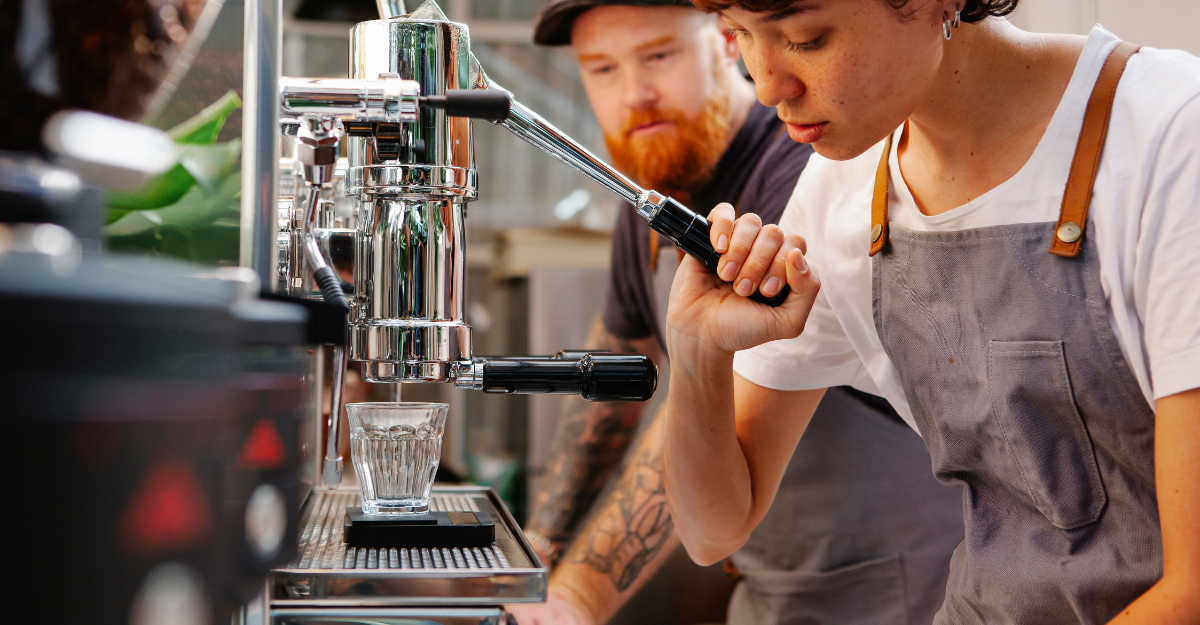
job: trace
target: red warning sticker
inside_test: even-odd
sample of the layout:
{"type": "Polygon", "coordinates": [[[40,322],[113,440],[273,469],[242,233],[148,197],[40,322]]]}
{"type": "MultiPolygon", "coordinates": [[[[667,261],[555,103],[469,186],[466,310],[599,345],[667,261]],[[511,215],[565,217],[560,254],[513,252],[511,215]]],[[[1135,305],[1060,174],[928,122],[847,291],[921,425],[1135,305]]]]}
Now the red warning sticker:
{"type": "Polygon", "coordinates": [[[123,514],[120,526],[121,542],[128,550],[137,553],[152,553],[190,547],[205,539],[212,529],[213,523],[210,507],[200,482],[191,467],[183,460],[169,459],[152,464],[123,514]]]}
{"type": "Polygon", "coordinates": [[[263,418],[258,421],[252,429],[238,456],[238,467],[244,470],[264,470],[277,468],[283,465],[287,458],[286,449],[274,424],[270,419],[263,418]]]}

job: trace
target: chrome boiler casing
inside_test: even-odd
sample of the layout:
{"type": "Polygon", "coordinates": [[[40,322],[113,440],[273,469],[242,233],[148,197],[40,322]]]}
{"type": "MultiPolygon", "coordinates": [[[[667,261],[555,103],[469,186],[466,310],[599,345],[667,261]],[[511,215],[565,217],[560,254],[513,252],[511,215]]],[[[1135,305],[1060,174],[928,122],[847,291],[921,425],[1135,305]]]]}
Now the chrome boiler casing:
{"type": "MultiPolygon", "coordinates": [[[[447,116],[443,110],[425,108],[415,124],[374,124],[374,132],[349,135],[346,192],[361,197],[355,248],[354,294],[350,323],[350,359],[363,361],[363,379],[373,382],[449,382],[455,376],[455,367],[472,359],[471,328],[464,322],[465,242],[464,222],[465,202],[475,199],[477,191],[471,119],[447,116]]],[[[419,19],[415,16],[358,23],[351,32],[351,79],[372,79],[384,74],[419,83],[421,95],[445,94],[447,90],[472,88],[470,43],[466,25],[447,21],[419,19]]]]}

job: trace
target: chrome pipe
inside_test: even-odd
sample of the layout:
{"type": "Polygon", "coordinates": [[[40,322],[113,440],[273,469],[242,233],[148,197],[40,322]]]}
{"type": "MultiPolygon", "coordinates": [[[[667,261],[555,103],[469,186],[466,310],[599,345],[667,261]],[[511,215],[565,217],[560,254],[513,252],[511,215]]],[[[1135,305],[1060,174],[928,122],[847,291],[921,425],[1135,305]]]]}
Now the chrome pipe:
{"type": "Polygon", "coordinates": [[[243,86],[244,110],[242,133],[243,148],[242,167],[240,266],[253,268],[264,285],[274,284],[276,277],[277,251],[276,247],[278,190],[276,173],[279,159],[277,84],[280,76],[282,36],[282,0],[246,0],[245,5],[245,49],[243,86]]]}
{"type": "Polygon", "coordinates": [[[375,0],[381,19],[386,20],[402,16],[407,13],[404,0],[375,0]]]}
{"type": "Polygon", "coordinates": [[[280,80],[280,111],[287,116],[299,116],[307,114],[336,117],[350,121],[355,120],[416,123],[419,115],[418,102],[421,87],[416,81],[400,79],[397,74],[379,74],[379,79],[317,79],[285,77],[280,80]]]}
{"type": "MultiPolygon", "coordinates": [[[[590,152],[536,113],[514,100],[508,118],[498,124],[530,144],[609,189],[626,201],[636,206],[641,202],[642,189],[627,177],[590,152]]],[[[492,83],[489,88],[502,88],[492,83]]]]}
{"type": "MultiPolygon", "coordinates": [[[[653,190],[644,189],[536,113],[513,98],[509,114],[503,121],[491,123],[505,128],[524,141],[605,187],[630,204],[646,219],[653,220],[667,201],[666,197],[653,190]]],[[[479,84],[490,89],[507,90],[490,78],[472,55],[472,63],[477,69],[480,77],[479,84]]]]}
{"type": "Polygon", "coordinates": [[[332,354],[334,370],[331,391],[331,400],[330,413],[326,428],[328,433],[323,471],[323,480],[327,486],[333,487],[341,483],[343,469],[343,458],[340,453],[339,438],[341,415],[344,405],[344,386],[347,363],[347,356],[345,346],[341,345],[334,345],[332,354]]]}
{"type": "Polygon", "coordinates": [[[326,261],[314,234],[314,229],[316,228],[317,206],[319,201],[320,187],[310,185],[306,187],[308,191],[304,209],[304,213],[302,234],[303,248],[306,259],[314,272],[330,267],[326,261]]]}

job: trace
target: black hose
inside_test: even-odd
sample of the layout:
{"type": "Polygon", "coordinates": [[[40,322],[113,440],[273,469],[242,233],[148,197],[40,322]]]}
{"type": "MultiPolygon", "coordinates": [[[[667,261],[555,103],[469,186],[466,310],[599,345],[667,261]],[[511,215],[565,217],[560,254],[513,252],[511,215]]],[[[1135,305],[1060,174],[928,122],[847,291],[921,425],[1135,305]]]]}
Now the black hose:
{"type": "Polygon", "coordinates": [[[327,266],[318,269],[314,271],[314,279],[319,287],[325,302],[339,306],[348,310],[349,306],[344,294],[341,284],[340,278],[331,267],[327,266]]]}

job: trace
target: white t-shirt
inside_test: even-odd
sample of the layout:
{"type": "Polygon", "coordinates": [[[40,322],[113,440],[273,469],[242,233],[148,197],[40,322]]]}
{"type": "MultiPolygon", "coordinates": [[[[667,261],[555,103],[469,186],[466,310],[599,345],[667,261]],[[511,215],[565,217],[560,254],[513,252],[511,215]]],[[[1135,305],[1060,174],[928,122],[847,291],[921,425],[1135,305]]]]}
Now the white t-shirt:
{"type": "MultiPolygon", "coordinates": [[[[1185,52],[1143,48],[1128,63],[1117,93],[1089,214],[1093,227],[1086,234],[1096,246],[1100,262],[1100,277],[1117,340],[1152,409],[1157,398],[1200,387],[1200,59],[1185,52]]],[[[845,384],[886,397],[909,424],[915,426],[897,371],[883,348],[872,317],[872,278],[869,251],[873,184],[883,142],[854,159],[838,162],[814,155],[800,178],[779,225],[786,231],[799,233],[808,240],[808,259],[822,280],[822,289],[803,333],[798,338],[769,343],[735,355],[734,371],[756,384],[779,390],[804,390],[845,384]]],[[[1098,26],[1091,33],[1062,100],[1031,158],[1013,177],[971,202],[934,217],[921,214],[901,174],[894,147],[891,155],[890,222],[915,231],[944,232],[1023,223],[1056,222],[1088,98],[1107,55],[1120,40],[1098,26]]]]}

